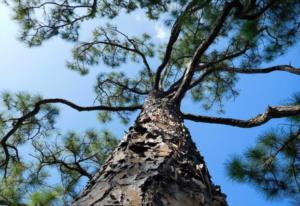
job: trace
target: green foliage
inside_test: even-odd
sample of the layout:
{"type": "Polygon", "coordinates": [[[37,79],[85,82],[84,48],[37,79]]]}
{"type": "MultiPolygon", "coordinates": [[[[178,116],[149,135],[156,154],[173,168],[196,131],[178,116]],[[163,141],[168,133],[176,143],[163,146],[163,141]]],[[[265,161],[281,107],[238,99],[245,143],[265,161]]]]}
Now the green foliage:
{"type": "Polygon", "coordinates": [[[44,41],[58,35],[62,38],[71,41],[78,41],[80,24],[85,21],[99,17],[116,18],[121,11],[129,13],[139,8],[147,10],[146,11],[147,16],[151,19],[157,19],[161,13],[167,12],[167,6],[170,2],[169,0],[159,1],[150,1],[146,0],[142,1],[124,0],[102,1],[96,1],[74,0],[65,2],[57,1],[29,1],[25,0],[17,1],[7,1],[13,5],[15,12],[14,18],[21,24],[23,30],[19,37],[30,46],[40,45],[44,41]]]}
{"type": "Polygon", "coordinates": [[[223,103],[224,99],[227,100],[233,99],[238,95],[238,91],[234,88],[237,81],[237,76],[233,73],[213,73],[213,74],[207,77],[206,80],[194,87],[191,91],[192,97],[194,101],[201,101],[202,105],[205,110],[209,110],[215,105],[216,105],[219,112],[223,112],[223,103]]]}
{"type": "MultiPolygon", "coordinates": [[[[203,0],[114,0],[108,1],[86,0],[52,1],[34,0],[12,0],[8,2],[14,10],[14,18],[21,26],[20,39],[30,46],[37,46],[56,36],[68,41],[75,42],[71,60],[67,62],[67,67],[86,76],[91,68],[103,64],[111,68],[99,72],[94,89],[96,94],[95,103],[109,107],[126,107],[140,105],[144,102],[146,96],[153,88],[156,72],[150,63],[165,59],[166,43],[158,43],[147,33],[137,36],[129,36],[110,24],[99,25],[91,32],[91,39],[86,41],[80,39],[80,25],[87,20],[109,20],[118,18],[119,12],[123,15],[136,11],[144,13],[149,20],[163,21],[167,27],[180,25],[181,30],[161,78],[162,91],[169,91],[178,88],[184,73],[189,66],[196,50],[210,35],[223,10],[226,0],[211,1],[203,0]],[[186,13],[182,12],[192,1],[193,9],[186,13]],[[140,69],[136,72],[124,68],[132,68],[137,63],[140,69]]],[[[7,179],[1,179],[0,188],[0,200],[12,205],[29,201],[31,205],[65,205],[77,194],[80,181],[90,178],[103,163],[118,141],[106,131],[101,132],[88,131],[83,134],[72,132],[61,135],[55,125],[59,110],[51,105],[41,105],[39,112],[22,122],[20,126],[0,149],[0,174],[6,174],[7,179]],[[30,162],[17,152],[23,147],[32,147],[34,160],[30,162]],[[49,173],[52,169],[60,173],[62,181],[56,185],[49,185],[49,173]],[[58,137],[54,141],[53,136],[58,137]]],[[[199,82],[190,88],[189,94],[192,99],[208,110],[217,106],[222,113],[224,100],[234,99],[238,94],[235,87],[238,77],[235,73],[225,72],[204,73],[208,70],[230,67],[253,68],[265,61],[270,61],[286,52],[299,38],[299,21],[300,5],[298,0],[275,1],[264,13],[259,13],[269,1],[258,1],[240,0],[241,8],[232,9],[217,36],[200,58],[192,82],[199,82]],[[242,19],[243,15],[256,17],[242,19]]],[[[300,116],[290,117],[290,126],[265,133],[259,140],[256,146],[248,150],[243,157],[235,156],[228,164],[228,173],[235,180],[252,183],[263,190],[268,196],[286,195],[293,196],[299,191],[299,137],[298,132],[300,116]]],[[[37,102],[43,98],[25,93],[11,94],[6,92],[1,95],[0,128],[0,137],[3,138],[19,121],[21,117],[34,111],[37,102]]],[[[103,122],[112,121],[116,115],[124,124],[129,122],[131,113],[124,111],[100,111],[97,118],[103,122]]],[[[294,97],[293,103],[300,103],[300,95],[294,97]]],[[[96,25],[103,21],[94,21],[96,25]]]]}
{"type": "MultiPolygon", "coordinates": [[[[1,147],[0,158],[0,163],[3,164],[8,156],[9,158],[6,166],[0,166],[0,202],[10,205],[18,205],[25,202],[32,206],[57,205],[68,205],[71,200],[78,194],[81,182],[91,178],[94,173],[100,168],[108,156],[118,143],[118,140],[109,132],[105,130],[101,132],[89,130],[82,135],[74,132],[70,132],[65,135],[60,135],[58,131],[55,127],[56,118],[58,114],[58,109],[49,104],[41,107],[39,113],[23,122],[18,130],[10,137],[6,143],[8,151],[7,157],[4,151],[4,147],[1,147]],[[52,174],[56,174],[61,176],[61,182],[55,183],[50,181],[53,177],[49,171],[53,171],[52,174]],[[2,176],[6,173],[6,177],[2,176]],[[25,147],[25,152],[22,151],[25,147]]],[[[3,137],[11,128],[11,124],[16,124],[19,118],[33,111],[37,102],[42,99],[40,96],[32,96],[26,93],[21,93],[13,94],[6,92],[2,94],[1,106],[3,109],[0,114],[0,132],[3,137]]]]}
{"type": "MultiPolygon", "coordinates": [[[[148,93],[150,89],[148,86],[151,80],[147,74],[148,73],[144,71],[137,74],[135,78],[129,78],[124,72],[120,72],[100,73],[97,78],[97,82],[95,86],[95,91],[97,95],[96,101],[98,101],[100,105],[116,106],[121,106],[138,105],[142,103],[148,93]]],[[[100,111],[98,114],[98,119],[102,122],[107,122],[112,120],[112,112],[108,111],[100,111]]],[[[125,111],[113,112],[121,121],[121,122],[126,124],[129,120],[130,112],[125,111]]]]}
{"type": "Polygon", "coordinates": [[[10,176],[6,179],[1,179],[0,182],[0,200],[2,200],[6,202],[7,203],[14,205],[22,199],[22,193],[26,188],[27,187],[23,184],[19,184],[24,182],[25,180],[23,176],[22,175],[24,171],[24,166],[19,163],[17,163],[12,166],[10,176]],[[19,185],[20,187],[16,186],[19,185]]]}
{"type": "MultiPolygon", "coordinates": [[[[40,108],[40,112],[37,115],[27,119],[21,123],[20,127],[9,139],[6,143],[9,147],[8,152],[15,163],[19,162],[21,158],[16,149],[17,148],[23,145],[28,141],[39,137],[51,135],[55,130],[54,126],[57,116],[59,112],[58,109],[50,105],[45,105],[40,108]]],[[[11,125],[14,125],[18,124],[19,118],[27,114],[33,110],[36,102],[37,102],[42,98],[39,96],[32,96],[27,93],[22,92],[17,94],[13,95],[7,92],[3,92],[0,104],[2,109],[0,112],[0,135],[3,136],[8,133],[11,129],[11,125]]],[[[5,158],[3,148],[1,148],[0,163],[4,162],[5,158]]]]}
{"type": "Polygon", "coordinates": [[[110,67],[114,68],[119,66],[124,63],[130,58],[130,62],[140,62],[142,53],[146,57],[153,57],[153,49],[154,45],[150,41],[150,36],[147,34],[143,34],[141,38],[135,37],[130,37],[121,32],[114,26],[108,24],[104,27],[100,27],[96,28],[93,32],[93,37],[92,41],[79,43],[73,50],[73,62],[68,62],[67,65],[71,70],[79,71],[83,75],[87,74],[88,70],[87,66],[91,66],[99,64],[100,58],[104,64],[110,67]]]}
{"type": "MultiPolygon", "coordinates": [[[[268,198],[275,198],[284,197],[297,198],[300,191],[300,132],[300,124],[299,117],[290,119],[288,123],[283,126],[268,131],[260,136],[255,146],[247,150],[243,156],[236,156],[230,159],[227,165],[227,170],[229,177],[236,181],[250,183],[254,185],[259,189],[264,192],[268,198]]],[[[293,103],[297,104],[299,99],[299,95],[295,95],[293,103]]]]}
{"type": "MultiPolygon", "coordinates": [[[[165,91],[175,82],[180,79],[196,49],[210,33],[222,10],[226,0],[216,1],[194,1],[195,11],[181,16],[183,10],[192,1],[182,0],[173,0],[153,1],[145,0],[139,1],[131,0],[95,1],[91,0],[87,1],[75,0],[64,2],[54,0],[49,2],[20,0],[11,2],[15,10],[15,18],[22,26],[22,32],[19,37],[30,46],[39,45],[46,40],[58,35],[64,39],[77,42],[73,50],[73,59],[67,62],[67,67],[83,75],[87,74],[90,68],[102,63],[113,68],[119,67],[129,62],[143,63],[140,73],[143,73],[141,82],[144,84],[143,93],[147,93],[152,86],[154,77],[151,73],[151,67],[145,63],[148,59],[157,58],[164,59],[165,43],[155,46],[149,34],[144,34],[140,36],[128,36],[116,27],[109,24],[100,26],[89,32],[93,35],[89,41],[79,41],[79,27],[82,22],[102,17],[110,19],[118,18],[118,13],[129,13],[136,11],[145,13],[149,20],[161,20],[168,26],[172,25],[180,15],[181,33],[173,48],[172,54],[162,79],[165,91]]],[[[233,9],[232,13],[228,18],[218,36],[200,60],[201,64],[218,68],[226,66],[254,68],[264,61],[269,61],[282,54],[295,43],[299,36],[299,18],[300,6],[297,0],[290,0],[286,1],[276,1],[266,12],[253,19],[238,19],[239,8],[233,9]]],[[[217,104],[222,112],[222,101],[227,100],[230,95],[232,99],[238,94],[234,86],[236,81],[235,77],[225,77],[225,81],[221,78],[210,77],[216,81],[207,80],[208,84],[199,86],[192,91],[192,95],[195,101],[202,103],[207,110],[217,104]],[[218,95],[214,97],[206,97],[217,91],[218,95]]],[[[255,2],[241,0],[244,15],[253,15],[261,11],[268,1],[255,2]]],[[[114,74],[106,73],[106,79],[113,78],[114,74]]],[[[111,94],[116,93],[115,88],[111,89],[106,87],[111,94]]],[[[201,69],[195,73],[201,74],[201,69]]],[[[123,117],[122,121],[127,121],[123,117]]],[[[134,92],[131,96],[135,96],[134,92]]]]}
{"type": "Polygon", "coordinates": [[[31,195],[31,199],[29,205],[30,206],[48,206],[53,205],[56,201],[57,203],[57,198],[62,195],[63,189],[59,187],[55,187],[55,188],[42,191],[36,192],[31,195]]]}
{"type": "Polygon", "coordinates": [[[63,191],[57,194],[53,200],[57,201],[57,198],[62,198],[66,202],[71,201],[78,193],[81,185],[80,183],[82,180],[91,179],[93,175],[103,164],[108,156],[117,145],[119,141],[106,130],[100,133],[93,130],[87,130],[84,135],[80,135],[74,132],[70,132],[61,138],[63,142],[57,142],[57,141],[49,143],[42,139],[33,142],[33,146],[37,154],[35,156],[37,161],[36,170],[40,172],[45,172],[52,168],[58,170],[61,176],[61,184],[60,188],[63,188],[63,191]]]}
{"type": "Polygon", "coordinates": [[[233,178],[234,178],[234,180],[241,182],[245,180],[245,171],[244,167],[245,167],[242,162],[240,158],[241,157],[236,156],[231,159],[229,164],[227,164],[227,171],[229,176],[233,178]]]}
{"type": "Polygon", "coordinates": [[[248,20],[250,21],[245,21],[243,22],[240,30],[240,34],[243,39],[247,41],[253,41],[251,40],[255,39],[256,35],[258,35],[259,32],[258,29],[259,28],[258,23],[256,20],[248,20]]]}

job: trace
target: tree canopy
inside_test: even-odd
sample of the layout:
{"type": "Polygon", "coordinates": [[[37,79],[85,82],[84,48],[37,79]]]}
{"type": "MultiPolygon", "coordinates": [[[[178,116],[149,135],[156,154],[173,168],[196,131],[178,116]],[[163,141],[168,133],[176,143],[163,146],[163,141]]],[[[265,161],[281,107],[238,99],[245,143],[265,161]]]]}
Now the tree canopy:
{"type": "MultiPolygon", "coordinates": [[[[217,107],[220,112],[224,111],[223,102],[236,97],[238,93],[236,86],[239,75],[264,74],[279,71],[300,75],[300,69],[295,65],[276,65],[264,68],[261,63],[271,62],[277,57],[283,54],[298,41],[300,25],[300,3],[296,0],[281,1],[277,0],[215,0],[153,0],[115,0],[107,1],[73,0],[69,1],[61,0],[45,1],[9,0],[4,2],[14,10],[14,18],[21,26],[19,38],[30,47],[42,45],[45,41],[54,37],[58,37],[74,43],[72,59],[68,59],[66,67],[85,76],[91,69],[96,70],[98,64],[103,64],[112,69],[105,71],[99,70],[94,90],[96,106],[81,106],[67,100],[58,98],[49,99],[25,93],[3,93],[0,114],[0,172],[3,177],[0,184],[0,201],[14,205],[19,205],[25,201],[32,205],[66,204],[79,192],[78,187],[83,178],[91,179],[96,170],[103,164],[107,155],[117,144],[117,140],[107,131],[87,131],[84,135],[74,132],[59,134],[54,126],[60,110],[55,105],[61,104],[78,111],[98,111],[100,121],[108,122],[117,116],[122,122],[127,123],[134,112],[141,109],[145,99],[151,91],[158,91],[179,106],[184,99],[190,98],[207,110],[217,107]],[[136,11],[145,13],[148,19],[162,22],[171,29],[167,43],[154,44],[150,35],[146,33],[139,36],[131,36],[122,32],[114,25],[107,23],[122,13],[129,15],[136,11]],[[48,168],[59,170],[63,186],[55,187],[47,184],[48,168]],[[92,21],[97,27],[89,33],[89,39],[83,39],[80,30],[85,21],[92,21]],[[32,147],[35,152],[32,156],[20,157],[18,151],[25,147],[32,147]],[[133,64],[139,65],[136,71],[128,71],[133,64]],[[47,141],[50,136],[56,140],[47,141]],[[158,65],[152,63],[158,61],[158,65]]],[[[243,157],[236,156],[228,162],[228,173],[234,180],[253,183],[269,196],[285,195],[294,198],[300,191],[299,117],[300,111],[299,95],[295,95],[293,101],[281,106],[269,107],[262,114],[258,114],[249,120],[244,120],[185,113],[183,107],[181,110],[185,119],[197,122],[215,123],[247,128],[259,126],[275,118],[287,118],[287,124],[264,134],[260,137],[255,148],[250,148],[243,157]]]]}

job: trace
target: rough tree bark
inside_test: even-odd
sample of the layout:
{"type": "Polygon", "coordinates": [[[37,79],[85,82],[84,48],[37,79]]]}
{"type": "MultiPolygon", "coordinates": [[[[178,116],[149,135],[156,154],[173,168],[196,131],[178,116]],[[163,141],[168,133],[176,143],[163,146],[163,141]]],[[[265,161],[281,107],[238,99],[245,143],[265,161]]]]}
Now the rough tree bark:
{"type": "Polygon", "coordinates": [[[226,206],[226,196],[221,192],[219,187],[213,184],[203,158],[200,154],[192,140],[188,130],[184,127],[182,115],[177,105],[171,101],[156,92],[152,92],[148,97],[144,104],[142,111],[135,122],[116,149],[108,159],[103,167],[95,176],[79,197],[74,200],[72,206],[98,206],[111,205],[138,206],[143,205],[152,206],[174,206],[178,205],[193,206],[226,206]]]}

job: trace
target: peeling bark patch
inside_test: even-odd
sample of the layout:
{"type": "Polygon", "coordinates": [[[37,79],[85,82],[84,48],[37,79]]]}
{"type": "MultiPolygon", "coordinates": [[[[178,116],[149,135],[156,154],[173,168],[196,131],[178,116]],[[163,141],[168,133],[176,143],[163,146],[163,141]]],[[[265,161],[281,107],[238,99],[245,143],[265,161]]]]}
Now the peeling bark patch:
{"type": "Polygon", "coordinates": [[[143,154],[146,150],[148,150],[149,147],[147,145],[140,143],[133,144],[135,143],[131,144],[129,144],[128,148],[134,152],[139,154],[143,154]]]}
{"type": "Polygon", "coordinates": [[[135,206],[227,206],[226,199],[219,187],[214,185],[211,180],[203,158],[192,141],[189,132],[184,126],[181,114],[174,104],[166,99],[159,99],[150,96],[146,101],[143,110],[137,119],[135,125],[129,129],[123,140],[107,160],[105,164],[78,198],[73,202],[72,206],[95,206],[112,205],[135,206]]]}
{"type": "Polygon", "coordinates": [[[164,156],[162,157],[167,156],[171,153],[171,150],[167,144],[162,144],[160,147],[158,152],[158,156],[164,156]]]}

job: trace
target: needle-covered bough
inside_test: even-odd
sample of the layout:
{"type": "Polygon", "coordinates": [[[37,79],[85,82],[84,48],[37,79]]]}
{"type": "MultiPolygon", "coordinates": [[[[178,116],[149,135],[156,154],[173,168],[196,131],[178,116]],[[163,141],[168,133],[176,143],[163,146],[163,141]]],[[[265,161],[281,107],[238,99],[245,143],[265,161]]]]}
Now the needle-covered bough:
{"type": "MultiPolygon", "coordinates": [[[[236,157],[228,163],[229,175],[236,180],[253,183],[270,195],[284,194],[294,198],[300,191],[299,117],[300,111],[299,94],[287,105],[269,106],[260,114],[255,114],[247,120],[202,115],[196,111],[192,114],[188,113],[182,103],[184,99],[191,98],[208,110],[215,106],[223,111],[223,102],[238,95],[236,85],[238,76],[279,72],[300,75],[299,65],[272,65],[272,61],[296,43],[299,38],[300,20],[300,4],[298,0],[164,0],[158,1],[138,0],[40,0],[36,1],[18,0],[8,0],[7,4],[14,9],[14,18],[21,26],[20,39],[30,46],[39,46],[45,41],[57,36],[68,41],[74,42],[73,59],[67,62],[67,67],[84,75],[91,69],[96,69],[100,63],[114,69],[99,70],[95,88],[95,104],[91,106],[81,106],[67,100],[58,98],[48,99],[21,93],[16,95],[3,92],[0,119],[0,170],[3,177],[0,186],[0,200],[10,205],[20,205],[26,201],[33,205],[60,204],[79,206],[106,205],[180,205],[223,206],[227,205],[225,195],[221,192],[220,187],[213,184],[204,160],[195,146],[187,129],[184,125],[184,120],[206,123],[222,124],[245,128],[255,127],[266,123],[275,118],[286,118],[286,123],[280,129],[264,134],[255,148],[250,149],[245,157],[236,157]],[[107,132],[88,131],[83,135],[73,132],[63,135],[56,129],[55,122],[58,112],[56,105],[66,106],[80,112],[97,111],[102,121],[109,121],[118,116],[125,124],[131,115],[138,115],[135,121],[117,146],[117,140],[107,132]],[[129,35],[119,29],[117,25],[119,16],[136,14],[143,14],[148,20],[163,21],[169,29],[170,33],[167,42],[159,44],[146,33],[135,36],[129,35]],[[95,28],[90,33],[91,38],[87,40],[80,38],[80,25],[87,21],[93,21],[95,28]],[[56,168],[62,179],[61,185],[50,186],[47,173],[49,168],[56,168]],[[78,191],[85,177],[90,181],[83,191],[78,191]],[[27,158],[20,151],[28,147],[33,149],[27,158]],[[116,25],[101,23],[115,19],[116,25]],[[265,67],[260,66],[265,62],[269,62],[271,66],[265,67]],[[131,68],[140,68],[135,71],[131,68]]],[[[128,31],[133,24],[128,21],[128,31]]]]}

